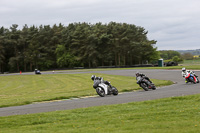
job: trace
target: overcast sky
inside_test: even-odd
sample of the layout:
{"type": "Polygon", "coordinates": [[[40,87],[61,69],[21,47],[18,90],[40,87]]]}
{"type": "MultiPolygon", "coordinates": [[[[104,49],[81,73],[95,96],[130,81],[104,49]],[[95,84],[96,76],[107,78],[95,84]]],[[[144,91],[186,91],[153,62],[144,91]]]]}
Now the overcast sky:
{"type": "Polygon", "coordinates": [[[134,24],[138,26],[144,27],[148,33],[148,40],[157,40],[157,44],[155,46],[160,50],[177,50],[200,49],[200,0],[0,0],[0,27],[9,28],[13,24],[18,24],[21,29],[26,23],[28,26],[37,25],[35,26],[44,25],[52,25],[61,23],[66,26],[70,23],[79,22],[83,22],[98,23],[96,22],[108,23],[112,21],[122,23],[134,24]]]}

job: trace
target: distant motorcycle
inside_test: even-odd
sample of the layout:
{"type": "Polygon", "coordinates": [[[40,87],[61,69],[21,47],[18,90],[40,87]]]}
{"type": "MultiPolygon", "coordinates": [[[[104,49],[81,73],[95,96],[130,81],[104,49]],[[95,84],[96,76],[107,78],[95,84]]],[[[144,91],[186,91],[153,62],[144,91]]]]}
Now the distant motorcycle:
{"type": "Polygon", "coordinates": [[[36,69],[35,70],[35,74],[41,74],[40,70],[36,69]]]}
{"type": "Polygon", "coordinates": [[[149,89],[156,90],[156,86],[148,80],[140,76],[138,76],[137,79],[137,84],[141,85],[139,86],[141,87],[146,91],[151,90],[149,89]]]}
{"type": "Polygon", "coordinates": [[[109,95],[113,94],[114,95],[118,95],[118,91],[117,88],[116,88],[110,84],[111,83],[106,81],[105,83],[100,80],[96,79],[98,80],[94,80],[93,88],[96,89],[97,94],[102,97],[106,96],[104,95],[109,95]]]}
{"type": "Polygon", "coordinates": [[[199,81],[198,76],[196,76],[190,73],[189,72],[185,78],[186,80],[185,81],[186,83],[190,82],[195,84],[198,83],[199,83],[199,81]]]}

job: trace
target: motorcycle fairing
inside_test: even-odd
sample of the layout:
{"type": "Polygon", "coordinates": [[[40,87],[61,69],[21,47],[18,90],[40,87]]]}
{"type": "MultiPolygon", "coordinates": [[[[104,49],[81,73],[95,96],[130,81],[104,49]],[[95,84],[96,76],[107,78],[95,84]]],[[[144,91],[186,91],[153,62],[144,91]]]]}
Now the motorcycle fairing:
{"type": "Polygon", "coordinates": [[[105,92],[105,94],[108,94],[108,86],[106,84],[102,83],[97,86],[99,86],[103,88],[105,92]]]}

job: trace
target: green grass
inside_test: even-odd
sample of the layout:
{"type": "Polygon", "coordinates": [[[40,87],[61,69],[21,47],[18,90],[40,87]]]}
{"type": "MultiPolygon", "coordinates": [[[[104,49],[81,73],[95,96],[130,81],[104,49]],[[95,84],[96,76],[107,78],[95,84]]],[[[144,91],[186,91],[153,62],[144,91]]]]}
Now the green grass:
{"type": "MultiPolygon", "coordinates": [[[[186,69],[193,70],[200,70],[200,65],[196,65],[182,64],[177,65],[179,66],[175,66],[161,67],[157,67],[157,69],[177,69],[181,71],[181,70],[184,66],[186,69]]],[[[153,68],[149,68],[152,69],[153,69],[153,68]]],[[[154,68],[154,69],[155,69],[156,68],[154,68]]]]}
{"type": "MultiPolygon", "coordinates": [[[[193,60],[183,60],[185,61],[181,63],[180,62],[178,66],[174,66],[160,67],[139,67],[123,68],[104,68],[88,69],[83,69],[71,70],[67,70],[68,72],[81,71],[79,72],[84,71],[98,71],[113,70],[120,70],[135,69],[177,69],[181,70],[184,66],[186,69],[195,70],[200,70],[200,59],[197,59],[193,60]]],[[[63,71],[60,71],[60,73],[63,73],[63,71]]],[[[59,72],[58,70],[57,72],[59,72]]]]}
{"type": "MultiPolygon", "coordinates": [[[[47,101],[65,99],[81,97],[86,96],[91,96],[96,95],[96,91],[92,88],[93,82],[90,78],[92,74],[50,74],[48,75],[26,75],[4,76],[0,76],[0,107],[14,106],[19,105],[29,104],[35,102],[47,101]]],[[[120,92],[131,91],[139,89],[141,89],[136,83],[135,77],[118,76],[114,75],[99,74],[95,74],[95,75],[104,77],[104,80],[106,80],[110,81],[112,85],[116,87],[119,91],[120,92]]],[[[157,86],[168,85],[173,83],[170,81],[156,80],[152,80],[155,84],[157,86]]]]}
{"type": "Polygon", "coordinates": [[[182,63],[187,65],[189,64],[190,65],[194,64],[192,65],[200,65],[200,58],[196,59],[190,60],[184,60],[184,63],[182,63]]]}
{"type": "Polygon", "coordinates": [[[175,133],[196,133],[200,131],[200,95],[189,96],[175,97],[156,100],[141,102],[136,102],[124,104],[102,106],[78,109],[63,111],[58,111],[46,113],[23,115],[5,117],[1,117],[0,122],[0,132],[5,133],[37,133],[35,132],[44,133],[55,133],[53,132],[60,133],[109,133],[113,132],[118,133],[175,133]]]}

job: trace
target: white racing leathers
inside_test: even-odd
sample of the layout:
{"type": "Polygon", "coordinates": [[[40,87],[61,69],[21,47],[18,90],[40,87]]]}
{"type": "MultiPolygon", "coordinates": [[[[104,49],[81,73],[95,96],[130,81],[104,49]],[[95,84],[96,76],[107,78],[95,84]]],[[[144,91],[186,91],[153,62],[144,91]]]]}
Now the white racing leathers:
{"type": "Polygon", "coordinates": [[[188,74],[196,75],[195,74],[193,71],[187,70],[184,72],[182,70],[182,75],[184,78],[188,76],[188,74]]]}
{"type": "Polygon", "coordinates": [[[182,71],[182,77],[185,79],[186,83],[190,80],[188,79],[190,76],[190,74],[193,75],[195,83],[196,81],[197,83],[197,78],[194,72],[189,70],[185,70],[187,71],[182,71]]]}

